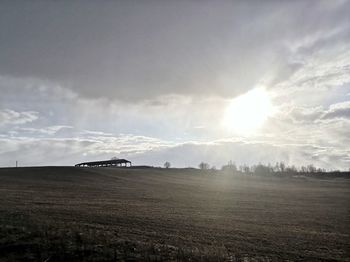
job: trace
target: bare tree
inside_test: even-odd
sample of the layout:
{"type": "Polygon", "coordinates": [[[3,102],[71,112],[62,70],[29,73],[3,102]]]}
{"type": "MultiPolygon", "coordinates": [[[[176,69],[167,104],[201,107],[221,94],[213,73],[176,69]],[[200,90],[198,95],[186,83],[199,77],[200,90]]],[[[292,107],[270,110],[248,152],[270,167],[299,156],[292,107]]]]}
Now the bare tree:
{"type": "Polygon", "coordinates": [[[222,166],[221,170],[226,171],[233,172],[231,173],[236,173],[238,169],[235,163],[230,160],[227,165],[222,166]]]}
{"type": "Polygon", "coordinates": [[[199,168],[202,170],[206,170],[209,169],[209,164],[207,163],[202,162],[199,164],[199,168]]]}
{"type": "Polygon", "coordinates": [[[255,166],[254,171],[255,174],[262,175],[268,175],[272,173],[272,168],[269,166],[264,165],[260,163],[259,164],[255,166]]]}
{"type": "Polygon", "coordinates": [[[274,172],[279,172],[280,170],[280,166],[279,162],[276,162],[274,168],[274,172]]]}
{"type": "Polygon", "coordinates": [[[307,173],[307,167],[303,166],[300,167],[300,172],[303,173],[307,173]]]}
{"type": "Polygon", "coordinates": [[[280,171],[283,173],[285,170],[286,166],[284,162],[280,162],[279,165],[280,171]]]}
{"type": "Polygon", "coordinates": [[[250,174],[250,167],[248,165],[244,164],[242,168],[243,172],[248,174],[249,172],[250,174]]]}
{"type": "Polygon", "coordinates": [[[166,168],[170,168],[171,164],[171,163],[167,161],[167,162],[164,163],[164,167],[166,168]]]}
{"type": "Polygon", "coordinates": [[[296,174],[298,172],[296,167],[293,165],[291,166],[286,167],[285,172],[288,174],[296,174]]]}
{"type": "Polygon", "coordinates": [[[315,173],[316,172],[316,168],[312,165],[314,164],[309,164],[307,167],[307,171],[310,173],[315,173]]]}

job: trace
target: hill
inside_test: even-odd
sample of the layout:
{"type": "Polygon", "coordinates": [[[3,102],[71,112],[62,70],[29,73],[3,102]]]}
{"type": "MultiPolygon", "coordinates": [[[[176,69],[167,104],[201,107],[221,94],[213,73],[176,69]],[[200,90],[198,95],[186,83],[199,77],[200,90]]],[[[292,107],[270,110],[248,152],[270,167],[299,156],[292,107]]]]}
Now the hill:
{"type": "Polygon", "coordinates": [[[7,261],[92,261],[177,260],[244,261],[320,260],[350,261],[349,248],[350,216],[349,218],[350,182],[346,179],[284,178],[266,178],[225,175],[217,171],[203,171],[192,169],[156,169],[45,167],[0,169],[0,261],[7,261]]]}

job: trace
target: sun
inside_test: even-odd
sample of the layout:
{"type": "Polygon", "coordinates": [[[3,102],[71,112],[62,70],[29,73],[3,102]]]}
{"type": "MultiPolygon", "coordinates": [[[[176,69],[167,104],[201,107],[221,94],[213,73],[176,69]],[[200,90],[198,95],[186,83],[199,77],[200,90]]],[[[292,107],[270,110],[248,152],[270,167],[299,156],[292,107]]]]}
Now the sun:
{"type": "Polygon", "coordinates": [[[273,115],[274,108],[271,102],[271,97],[265,88],[255,88],[248,92],[231,100],[224,114],[223,123],[224,127],[231,132],[242,135],[249,135],[253,134],[262,126],[269,116],[273,115]]]}

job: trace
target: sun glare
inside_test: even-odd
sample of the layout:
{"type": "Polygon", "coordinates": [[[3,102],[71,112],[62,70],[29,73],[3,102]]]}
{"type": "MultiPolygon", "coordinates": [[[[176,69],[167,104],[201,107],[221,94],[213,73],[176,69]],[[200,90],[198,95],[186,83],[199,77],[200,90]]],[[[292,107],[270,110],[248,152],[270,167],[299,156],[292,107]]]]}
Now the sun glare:
{"type": "Polygon", "coordinates": [[[270,95],[264,88],[256,88],[232,100],[226,110],[223,121],[225,128],[232,132],[242,135],[250,135],[256,132],[264,123],[267,119],[274,112],[273,107],[271,102],[270,95]]]}

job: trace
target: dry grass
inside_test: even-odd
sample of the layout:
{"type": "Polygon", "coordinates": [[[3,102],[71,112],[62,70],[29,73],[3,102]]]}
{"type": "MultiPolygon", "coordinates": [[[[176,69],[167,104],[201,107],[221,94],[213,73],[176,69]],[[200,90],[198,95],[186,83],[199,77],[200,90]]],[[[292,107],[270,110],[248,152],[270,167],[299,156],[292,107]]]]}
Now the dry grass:
{"type": "Polygon", "coordinates": [[[224,175],[218,172],[183,169],[124,169],[102,168],[88,169],[63,167],[0,169],[0,260],[9,261],[142,261],[277,261],[284,260],[317,261],[321,260],[340,261],[350,261],[349,248],[349,225],[350,181],[346,179],[266,178],[234,176],[224,175]]]}

